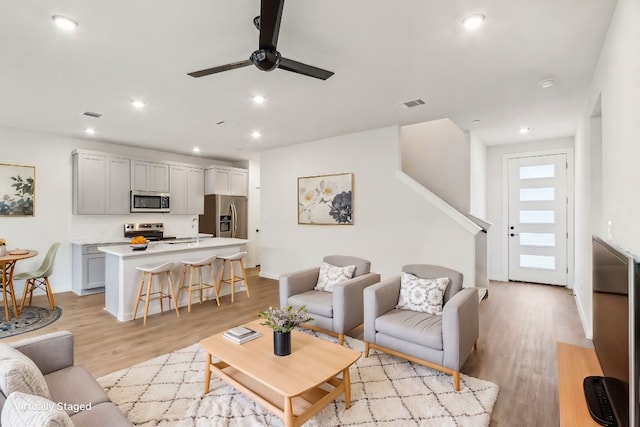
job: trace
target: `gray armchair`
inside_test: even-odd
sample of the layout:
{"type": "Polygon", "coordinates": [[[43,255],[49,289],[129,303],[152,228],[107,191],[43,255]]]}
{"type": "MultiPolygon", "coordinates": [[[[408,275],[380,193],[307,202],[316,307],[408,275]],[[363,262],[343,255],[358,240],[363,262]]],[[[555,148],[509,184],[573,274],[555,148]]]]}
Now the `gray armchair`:
{"type": "Polygon", "coordinates": [[[430,279],[446,277],[450,280],[444,294],[442,315],[437,315],[395,308],[399,298],[401,281],[399,276],[381,282],[364,290],[364,324],[365,358],[371,348],[439,370],[453,376],[454,387],[457,392],[460,388],[459,370],[477,343],[479,332],[479,299],[476,289],[462,288],[463,278],[462,273],[444,267],[422,264],[405,265],[401,271],[423,278],[430,279]]]}
{"type": "Polygon", "coordinates": [[[339,283],[333,288],[333,292],[313,290],[318,280],[320,268],[316,267],[283,275],[279,281],[280,307],[291,305],[295,307],[305,306],[313,320],[303,326],[311,329],[337,336],[340,344],[344,343],[344,334],[350,330],[363,323],[363,290],[367,287],[379,282],[380,274],[370,272],[370,262],[356,257],[335,255],[324,257],[323,261],[332,265],[341,267],[356,265],[352,279],[339,283]]]}

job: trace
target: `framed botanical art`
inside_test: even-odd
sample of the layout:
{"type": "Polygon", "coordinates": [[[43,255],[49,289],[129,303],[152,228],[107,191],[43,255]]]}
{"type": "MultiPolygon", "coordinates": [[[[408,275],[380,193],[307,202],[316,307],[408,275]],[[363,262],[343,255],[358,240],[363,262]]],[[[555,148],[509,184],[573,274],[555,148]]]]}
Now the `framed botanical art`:
{"type": "Polygon", "coordinates": [[[331,225],[353,225],[353,173],[348,173],[339,174],[303,177],[298,177],[298,224],[331,225]]]}
{"type": "Polygon", "coordinates": [[[0,216],[34,216],[35,175],[35,166],[29,166],[0,163],[0,216]]]}

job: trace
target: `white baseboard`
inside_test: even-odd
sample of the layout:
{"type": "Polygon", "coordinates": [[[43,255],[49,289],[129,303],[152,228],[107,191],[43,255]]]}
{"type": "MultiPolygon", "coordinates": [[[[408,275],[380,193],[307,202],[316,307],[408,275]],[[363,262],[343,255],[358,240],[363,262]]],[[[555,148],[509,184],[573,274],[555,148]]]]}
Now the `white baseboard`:
{"type": "Polygon", "coordinates": [[[587,320],[580,300],[578,292],[574,292],[574,294],[580,318],[586,338],[592,340],[593,337],[591,327],[587,324],[587,320]]]}

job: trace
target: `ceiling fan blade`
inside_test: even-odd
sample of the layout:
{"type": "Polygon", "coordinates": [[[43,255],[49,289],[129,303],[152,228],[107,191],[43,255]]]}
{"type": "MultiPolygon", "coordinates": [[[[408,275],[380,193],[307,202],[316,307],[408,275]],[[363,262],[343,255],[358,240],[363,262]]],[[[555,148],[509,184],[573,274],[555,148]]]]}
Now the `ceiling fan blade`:
{"type": "Polygon", "coordinates": [[[275,51],[276,50],[282,15],[284,0],[261,0],[260,25],[259,48],[275,51]]]}
{"type": "Polygon", "coordinates": [[[248,66],[254,64],[249,60],[245,60],[236,62],[224,65],[193,72],[187,74],[190,76],[196,78],[206,76],[208,75],[231,70],[248,66]]]}
{"type": "Polygon", "coordinates": [[[323,80],[326,80],[334,74],[333,72],[299,62],[285,58],[281,58],[278,68],[323,80]]]}

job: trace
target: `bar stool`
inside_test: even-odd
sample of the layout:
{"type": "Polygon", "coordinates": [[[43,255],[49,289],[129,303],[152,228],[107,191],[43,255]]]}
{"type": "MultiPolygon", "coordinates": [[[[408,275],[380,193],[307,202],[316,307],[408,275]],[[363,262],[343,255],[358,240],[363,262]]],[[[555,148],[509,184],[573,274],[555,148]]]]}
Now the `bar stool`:
{"type": "Polygon", "coordinates": [[[218,286],[215,279],[213,263],[216,259],[216,254],[197,261],[180,261],[183,265],[177,298],[179,302],[183,290],[188,290],[188,312],[191,312],[192,294],[193,287],[196,274],[196,269],[198,274],[197,288],[195,289],[199,291],[200,303],[201,305],[203,301],[203,290],[209,288],[213,288],[215,292],[217,305],[220,306],[219,293],[218,286]],[[203,283],[202,278],[202,267],[209,267],[211,279],[211,283],[203,283]],[[185,281],[186,273],[188,269],[190,270],[189,283],[185,286],[185,281]]]}
{"type": "Polygon", "coordinates": [[[231,302],[234,303],[235,285],[235,281],[244,281],[247,297],[250,297],[249,288],[244,267],[243,258],[247,253],[246,251],[227,256],[218,256],[217,258],[222,260],[222,265],[218,287],[219,290],[223,282],[231,285],[231,302]],[[235,276],[234,262],[238,262],[243,276],[235,276]],[[230,275],[229,279],[224,279],[224,274],[228,262],[230,275]]]}
{"type": "Polygon", "coordinates": [[[163,312],[163,298],[169,298],[169,309],[173,298],[177,315],[179,318],[179,311],[173,289],[173,283],[171,275],[171,271],[174,265],[173,261],[156,266],[139,266],[135,268],[143,273],[142,274],[138,289],[137,298],[132,320],[135,320],[140,300],[144,297],[145,301],[145,305],[143,326],[146,326],[149,304],[151,300],[160,299],[160,304],[161,312],[163,312]],[[168,294],[163,292],[162,287],[161,276],[158,277],[159,291],[152,291],[152,282],[153,276],[157,276],[165,273],[168,280],[169,290],[168,294]],[[145,280],[147,280],[146,293],[142,293],[145,280]]]}

